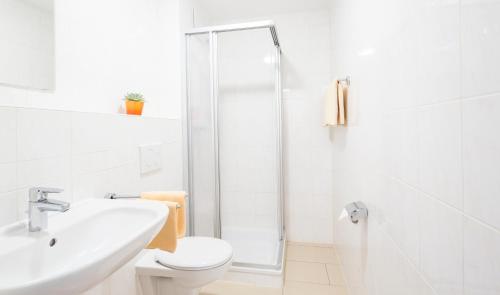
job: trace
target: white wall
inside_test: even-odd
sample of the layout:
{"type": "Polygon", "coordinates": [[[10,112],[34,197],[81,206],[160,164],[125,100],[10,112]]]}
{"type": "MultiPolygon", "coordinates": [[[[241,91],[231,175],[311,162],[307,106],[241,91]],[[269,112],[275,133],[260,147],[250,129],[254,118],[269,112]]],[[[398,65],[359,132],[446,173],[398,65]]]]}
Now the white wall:
{"type": "Polygon", "coordinates": [[[331,146],[328,130],[322,126],[323,122],[323,94],[330,80],[329,52],[330,48],[329,29],[329,15],[327,11],[316,11],[302,12],[272,16],[276,23],[283,52],[282,57],[283,85],[284,121],[285,138],[284,142],[285,156],[286,230],[288,240],[297,242],[316,243],[329,243],[333,242],[331,222],[332,214],[332,185],[331,146]]]}
{"type": "MultiPolygon", "coordinates": [[[[182,146],[180,114],[180,27],[179,2],[175,0],[125,0],[97,1],[55,0],[56,41],[56,90],[52,92],[31,91],[9,87],[0,87],[0,226],[26,217],[28,187],[41,185],[65,188],[64,193],[52,197],[72,202],[87,198],[102,198],[106,192],[115,191],[136,193],[149,190],[182,190],[182,146]],[[160,143],[162,147],[162,170],[142,175],[139,168],[139,145],[160,143]],[[144,116],[138,117],[117,114],[122,103],[121,98],[128,91],[138,91],[143,93],[147,100],[144,116]]],[[[92,290],[87,294],[135,294],[133,262],[92,290]]]]}
{"type": "Polygon", "coordinates": [[[179,9],[177,1],[158,0],[138,1],[59,1],[55,0],[57,75],[56,90],[52,93],[0,86],[1,125],[0,193],[5,194],[3,201],[9,200],[8,205],[2,206],[1,223],[6,223],[23,217],[24,200],[27,187],[38,185],[63,187],[67,190],[62,195],[70,201],[88,197],[101,197],[105,191],[140,191],[145,188],[164,187],[180,188],[182,174],[180,140],[181,127],[180,123],[179,34],[179,9]],[[139,175],[137,146],[155,142],[164,143],[166,169],[159,173],[145,176],[139,175]],[[120,96],[129,89],[143,92],[148,100],[143,117],[131,117],[115,114],[122,102],[120,96]]]}
{"type": "MultiPolygon", "coordinates": [[[[180,121],[175,119],[138,117],[121,115],[18,108],[0,107],[0,135],[2,142],[0,149],[0,226],[26,218],[28,189],[33,186],[62,187],[65,191],[61,194],[50,196],[55,199],[73,202],[89,198],[103,198],[107,192],[136,193],[154,190],[182,190],[182,149],[180,121]],[[161,144],[161,155],[162,169],[146,174],[140,174],[139,146],[144,144],[161,144]]],[[[89,294],[103,295],[108,294],[126,294],[118,291],[124,286],[112,279],[118,275],[133,284],[135,275],[132,262],[111,279],[106,281],[89,294]]],[[[135,294],[133,288],[129,294],[135,294]]]]}
{"type": "Polygon", "coordinates": [[[347,202],[363,200],[371,210],[368,222],[356,225],[334,220],[335,236],[352,294],[499,294],[500,288],[498,283],[500,256],[500,224],[496,208],[500,205],[498,177],[500,138],[498,131],[500,110],[499,63],[500,41],[499,26],[500,1],[465,0],[412,1],[388,0],[366,1],[332,0],[332,67],[334,76],[352,75],[352,91],[358,102],[358,121],[356,126],[335,129],[333,142],[334,192],[334,214],[338,215],[347,202]]]}
{"type": "Polygon", "coordinates": [[[199,26],[234,23],[265,19],[275,20],[283,52],[282,58],[283,82],[285,154],[286,217],[287,237],[291,241],[318,243],[332,243],[332,191],[331,146],[328,135],[328,130],[322,127],[322,109],[323,93],[330,80],[330,22],[328,10],[320,8],[325,6],[323,1],[296,1],[290,7],[286,2],[274,1],[273,8],[253,2],[250,9],[241,0],[230,3],[223,1],[213,2],[194,1],[194,23],[199,26]]]}
{"type": "Polygon", "coordinates": [[[5,107],[0,107],[0,135],[2,139],[0,165],[0,226],[26,217],[28,189],[33,186],[41,186],[56,187],[66,189],[62,194],[53,196],[54,198],[72,202],[88,198],[102,198],[106,192],[136,193],[148,190],[180,189],[182,185],[182,169],[180,124],[178,120],[155,118],[142,118],[129,116],[5,107]],[[160,143],[162,147],[162,170],[142,175],[139,168],[139,145],[160,143]]]}
{"type": "Polygon", "coordinates": [[[0,2],[0,34],[1,38],[0,55],[0,84],[7,85],[15,85],[19,87],[27,87],[39,89],[53,89],[54,83],[54,68],[55,64],[54,47],[54,21],[52,5],[52,1],[47,1],[41,4],[36,2],[12,0],[5,0],[0,2]]]}
{"type": "Polygon", "coordinates": [[[115,0],[105,1],[55,0],[56,78],[55,92],[28,91],[7,87],[0,87],[0,105],[105,113],[116,113],[120,111],[124,94],[130,91],[136,91],[144,94],[147,101],[144,111],[145,116],[180,118],[180,47],[179,43],[180,31],[179,1],[169,0],[115,0]]]}

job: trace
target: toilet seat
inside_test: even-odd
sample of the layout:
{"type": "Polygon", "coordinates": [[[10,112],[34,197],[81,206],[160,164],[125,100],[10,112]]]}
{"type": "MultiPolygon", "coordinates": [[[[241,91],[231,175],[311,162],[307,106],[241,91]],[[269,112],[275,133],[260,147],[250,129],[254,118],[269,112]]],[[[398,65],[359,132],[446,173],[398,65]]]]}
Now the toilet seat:
{"type": "Polygon", "coordinates": [[[213,238],[199,237],[187,237],[177,240],[177,249],[175,253],[171,253],[156,249],[146,249],[141,252],[142,257],[139,258],[135,265],[136,272],[140,286],[140,294],[147,295],[198,295],[200,288],[210,283],[223,278],[225,274],[231,266],[233,253],[232,248],[227,242],[213,238]]]}
{"type": "Polygon", "coordinates": [[[155,255],[155,261],[161,265],[175,270],[190,271],[208,270],[219,267],[229,262],[232,258],[232,247],[225,241],[219,239],[204,237],[186,237],[180,240],[179,238],[176,252],[172,253],[161,251],[157,251],[155,255]]]}

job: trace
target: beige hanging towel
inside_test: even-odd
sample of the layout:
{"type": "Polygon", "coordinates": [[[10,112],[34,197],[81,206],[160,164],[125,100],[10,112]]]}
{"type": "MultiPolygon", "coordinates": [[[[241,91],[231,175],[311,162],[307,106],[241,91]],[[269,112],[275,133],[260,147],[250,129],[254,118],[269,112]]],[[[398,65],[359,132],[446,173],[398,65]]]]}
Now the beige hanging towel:
{"type": "Polygon", "coordinates": [[[338,110],[337,93],[337,89],[338,81],[333,81],[328,88],[325,96],[324,117],[324,126],[336,126],[337,124],[338,110]]]}
{"type": "Polygon", "coordinates": [[[327,91],[325,98],[325,111],[324,126],[333,126],[342,125],[346,124],[346,100],[348,92],[347,86],[345,86],[339,81],[337,80],[332,82],[327,91]]]}

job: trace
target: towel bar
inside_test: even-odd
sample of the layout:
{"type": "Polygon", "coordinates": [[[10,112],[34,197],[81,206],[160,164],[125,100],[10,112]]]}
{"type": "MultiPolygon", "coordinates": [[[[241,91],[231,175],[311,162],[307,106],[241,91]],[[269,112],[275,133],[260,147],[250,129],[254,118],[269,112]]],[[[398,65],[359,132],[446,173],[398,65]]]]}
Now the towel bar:
{"type": "MultiPolygon", "coordinates": [[[[103,197],[106,199],[139,199],[142,198],[138,195],[129,195],[113,193],[108,193],[103,197]]],[[[177,210],[178,209],[182,207],[179,205],[176,206],[177,210]]]]}

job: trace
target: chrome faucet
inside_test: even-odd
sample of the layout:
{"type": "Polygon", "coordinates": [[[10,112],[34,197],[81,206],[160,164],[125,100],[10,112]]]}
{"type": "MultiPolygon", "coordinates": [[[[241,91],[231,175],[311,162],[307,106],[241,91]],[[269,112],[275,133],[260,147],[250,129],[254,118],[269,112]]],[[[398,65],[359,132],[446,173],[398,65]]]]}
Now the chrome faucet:
{"type": "Polygon", "coordinates": [[[56,200],[51,200],[47,198],[49,193],[61,193],[64,189],[38,187],[34,187],[29,190],[29,232],[35,232],[47,229],[48,219],[48,211],[54,211],[63,212],[67,211],[70,207],[69,203],[56,200]]]}

